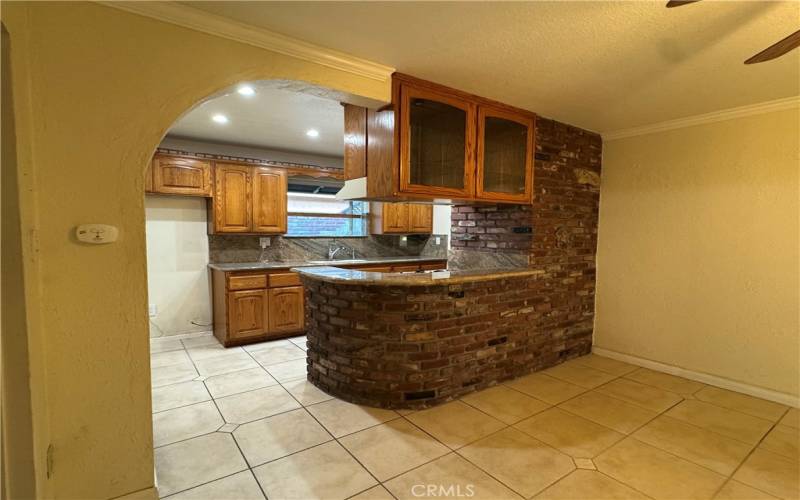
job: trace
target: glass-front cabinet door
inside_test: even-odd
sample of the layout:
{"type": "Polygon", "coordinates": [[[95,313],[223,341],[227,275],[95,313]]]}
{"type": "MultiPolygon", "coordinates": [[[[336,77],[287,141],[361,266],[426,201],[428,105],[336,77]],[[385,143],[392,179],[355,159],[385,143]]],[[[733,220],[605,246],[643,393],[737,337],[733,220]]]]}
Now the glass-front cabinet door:
{"type": "Polygon", "coordinates": [[[534,143],[534,119],[532,115],[526,115],[488,106],[479,106],[478,111],[477,180],[476,197],[480,199],[510,201],[530,203],[532,199],[534,143]]]}
{"type": "Polygon", "coordinates": [[[410,85],[402,85],[400,91],[401,95],[400,124],[400,188],[402,192],[425,194],[437,197],[469,198],[473,196],[474,190],[475,157],[474,153],[476,106],[469,101],[410,85]]]}

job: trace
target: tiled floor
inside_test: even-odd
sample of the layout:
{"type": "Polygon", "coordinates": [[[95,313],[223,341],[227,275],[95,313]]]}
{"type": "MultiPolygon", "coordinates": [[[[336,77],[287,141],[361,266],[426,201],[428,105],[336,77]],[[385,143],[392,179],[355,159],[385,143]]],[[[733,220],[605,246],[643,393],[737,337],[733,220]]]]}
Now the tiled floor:
{"type": "Polygon", "coordinates": [[[466,497],[480,499],[608,499],[637,498],[795,499],[800,497],[798,451],[800,415],[796,409],[594,355],[590,355],[428,410],[399,412],[356,406],[331,397],[305,382],[305,341],[302,337],[224,350],[212,336],[198,336],[186,340],[160,339],[151,341],[155,453],[159,493],[174,499],[355,499],[368,500],[432,497],[466,497]]]}

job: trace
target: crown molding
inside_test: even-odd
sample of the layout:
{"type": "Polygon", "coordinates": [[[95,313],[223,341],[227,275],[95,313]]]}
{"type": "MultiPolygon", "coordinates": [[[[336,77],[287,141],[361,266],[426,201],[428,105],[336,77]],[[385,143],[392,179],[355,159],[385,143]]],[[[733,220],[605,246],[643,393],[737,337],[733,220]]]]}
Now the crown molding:
{"type": "Polygon", "coordinates": [[[698,115],[648,125],[609,132],[601,134],[604,141],[608,141],[693,126],[728,120],[737,118],[800,107],[800,96],[785,98],[698,115]]]}
{"type": "Polygon", "coordinates": [[[101,5],[148,17],[205,33],[254,46],[335,69],[382,82],[389,81],[394,68],[373,62],[266,30],[173,2],[129,1],[98,1],[101,5]]]}

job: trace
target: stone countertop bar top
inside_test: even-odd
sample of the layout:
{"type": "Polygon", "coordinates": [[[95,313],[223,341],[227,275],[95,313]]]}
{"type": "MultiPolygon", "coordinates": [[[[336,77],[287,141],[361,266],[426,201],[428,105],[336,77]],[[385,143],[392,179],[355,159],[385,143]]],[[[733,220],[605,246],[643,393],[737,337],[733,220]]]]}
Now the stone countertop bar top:
{"type": "Polygon", "coordinates": [[[327,266],[319,267],[304,267],[292,269],[303,277],[336,284],[357,285],[404,286],[425,286],[446,285],[530,276],[544,273],[542,269],[524,268],[501,268],[477,270],[387,273],[356,270],[327,266]]]}
{"type": "Polygon", "coordinates": [[[238,271],[261,270],[313,267],[332,265],[349,265],[395,263],[441,261],[446,261],[447,257],[411,256],[397,256],[393,257],[376,257],[357,259],[343,259],[331,260],[323,259],[304,261],[276,261],[254,262],[232,263],[211,263],[207,265],[213,269],[223,271],[238,271]]]}

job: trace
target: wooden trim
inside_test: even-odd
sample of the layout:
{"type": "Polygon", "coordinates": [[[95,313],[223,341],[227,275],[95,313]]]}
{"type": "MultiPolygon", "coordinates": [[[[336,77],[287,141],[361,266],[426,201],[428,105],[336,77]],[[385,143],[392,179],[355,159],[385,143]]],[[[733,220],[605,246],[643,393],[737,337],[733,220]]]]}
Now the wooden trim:
{"type": "Polygon", "coordinates": [[[250,45],[295,58],[381,82],[387,82],[394,69],[384,65],[264,29],[245,24],[191,7],[173,2],[132,2],[100,1],[101,5],[148,17],[219,37],[250,45]]]}
{"type": "Polygon", "coordinates": [[[442,197],[474,197],[475,152],[474,145],[476,135],[475,130],[475,105],[456,96],[452,96],[422,87],[407,85],[401,85],[400,94],[400,116],[399,191],[406,193],[416,193],[442,197]],[[410,123],[409,119],[411,99],[415,97],[422,98],[444,103],[463,110],[466,114],[465,135],[465,157],[463,182],[463,189],[412,184],[410,177],[410,123]]]}
{"type": "Polygon", "coordinates": [[[343,103],[344,113],[344,179],[349,180],[367,176],[367,120],[368,108],[343,103]]]}
{"type": "Polygon", "coordinates": [[[527,203],[533,203],[533,188],[535,141],[535,118],[510,112],[504,109],[487,106],[479,106],[478,111],[477,139],[476,184],[476,198],[485,200],[527,203]],[[527,127],[527,152],[525,162],[525,191],[521,194],[513,194],[498,192],[484,191],[484,182],[485,123],[487,117],[496,117],[515,122],[527,127]]]}
{"type": "Polygon", "coordinates": [[[288,176],[304,176],[318,178],[329,178],[337,180],[344,180],[344,171],[341,169],[288,162],[281,162],[243,157],[237,157],[204,153],[200,153],[164,148],[158,148],[155,155],[166,156],[188,159],[212,161],[225,164],[260,167],[276,168],[285,170],[288,176]]]}

